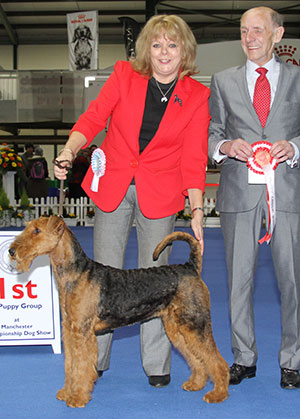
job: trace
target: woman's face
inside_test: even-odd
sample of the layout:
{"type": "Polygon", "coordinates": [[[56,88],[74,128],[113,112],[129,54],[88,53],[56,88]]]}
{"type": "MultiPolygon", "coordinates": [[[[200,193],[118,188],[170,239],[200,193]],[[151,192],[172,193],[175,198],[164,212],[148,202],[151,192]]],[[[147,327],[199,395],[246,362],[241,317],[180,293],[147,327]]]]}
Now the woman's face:
{"type": "Polygon", "coordinates": [[[154,78],[158,81],[162,83],[169,83],[177,77],[181,65],[182,55],[182,51],[181,44],[172,40],[168,38],[166,34],[160,34],[162,35],[152,41],[150,48],[150,56],[153,74],[154,78]]]}

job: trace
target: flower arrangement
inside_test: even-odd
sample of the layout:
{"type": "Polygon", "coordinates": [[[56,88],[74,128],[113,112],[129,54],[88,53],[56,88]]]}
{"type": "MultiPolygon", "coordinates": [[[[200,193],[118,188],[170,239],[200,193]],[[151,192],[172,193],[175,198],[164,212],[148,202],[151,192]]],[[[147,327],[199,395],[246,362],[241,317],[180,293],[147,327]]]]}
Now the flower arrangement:
{"type": "Polygon", "coordinates": [[[8,171],[16,171],[22,168],[23,166],[22,160],[20,156],[11,148],[6,145],[7,144],[2,144],[0,147],[0,169],[2,173],[6,173],[8,171]]]}

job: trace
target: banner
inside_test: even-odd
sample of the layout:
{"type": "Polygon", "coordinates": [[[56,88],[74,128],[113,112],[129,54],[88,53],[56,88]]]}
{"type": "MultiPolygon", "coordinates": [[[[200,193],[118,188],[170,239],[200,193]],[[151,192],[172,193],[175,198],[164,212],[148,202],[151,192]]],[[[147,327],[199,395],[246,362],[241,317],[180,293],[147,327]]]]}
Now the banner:
{"type": "Polygon", "coordinates": [[[13,269],[10,263],[8,252],[9,247],[16,237],[21,232],[3,231],[0,235],[0,346],[25,345],[51,345],[55,354],[61,353],[61,339],[60,320],[59,299],[57,286],[53,276],[48,255],[40,256],[34,260],[30,268],[30,272],[20,273],[13,269]]]}
{"type": "Polygon", "coordinates": [[[135,58],[136,54],[135,49],[135,45],[137,37],[140,31],[140,24],[133,19],[128,17],[120,17],[119,19],[123,24],[123,33],[125,45],[127,59],[131,58],[135,58]]]}
{"type": "Polygon", "coordinates": [[[90,11],[88,12],[79,12],[67,14],[69,54],[69,68],[71,71],[78,70],[98,70],[98,11],[90,11]]]}

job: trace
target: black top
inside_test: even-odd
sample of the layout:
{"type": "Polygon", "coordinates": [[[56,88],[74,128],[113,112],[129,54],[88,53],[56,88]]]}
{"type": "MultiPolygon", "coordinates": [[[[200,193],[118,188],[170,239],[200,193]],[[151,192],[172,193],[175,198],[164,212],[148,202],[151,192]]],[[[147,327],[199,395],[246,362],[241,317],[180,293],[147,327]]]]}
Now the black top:
{"type": "MultiPolygon", "coordinates": [[[[164,94],[168,92],[166,96],[168,101],[161,101],[162,97],[163,97],[157,86],[154,78],[153,77],[149,80],[148,87],[146,97],[144,113],[139,137],[139,141],[140,153],[144,150],[154,136],[158,128],[165,111],[170,98],[175,87],[176,83],[174,83],[174,86],[168,91],[174,80],[168,84],[164,84],[157,82],[161,89],[164,94]]],[[[133,177],[131,184],[135,184],[135,180],[133,177]]]]}
{"type": "MultiPolygon", "coordinates": [[[[166,95],[168,101],[161,101],[162,97],[161,93],[158,88],[156,84],[155,79],[153,77],[149,80],[146,98],[144,114],[139,138],[140,153],[144,150],[154,136],[158,128],[165,111],[170,98],[175,87],[176,83],[174,85],[166,95]]],[[[174,81],[174,80],[168,84],[164,84],[157,82],[161,89],[164,94],[166,93],[174,81]]]]}

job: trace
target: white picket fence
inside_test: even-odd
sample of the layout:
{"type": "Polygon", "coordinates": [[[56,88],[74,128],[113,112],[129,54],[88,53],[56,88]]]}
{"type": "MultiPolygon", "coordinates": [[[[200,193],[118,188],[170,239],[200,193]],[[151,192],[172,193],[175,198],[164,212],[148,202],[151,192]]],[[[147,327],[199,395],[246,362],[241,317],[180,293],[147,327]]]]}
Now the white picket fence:
{"type": "MultiPolygon", "coordinates": [[[[95,208],[95,205],[89,198],[83,197],[75,199],[73,198],[65,198],[63,205],[64,210],[69,214],[75,214],[76,219],[78,225],[85,225],[85,221],[87,212],[95,208]]],[[[34,199],[30,198],[29,200],[32,207],[31,214],[32,218],[38,218],[43,215],[47,215],[51,212],[52,214],[59,215],[59,197],[46,197],[48,198],[34,199]]]]}
{"type": "MultiPolygon", "coordinates": [[[[77,221],[77,225],[83,226],[86,225],[86,215],[88,211],[95,209],[95,205],[90,199],[85,197],[75,199],[73,198],[65,198],[63,205],[64,208],[68,214],[75,214],[77,221]]],[[[46,197],[48,198],[35,199],[29,198],[30,202],[32,206],[31,214],[31,218],[38,218],[43,215],[48,215],[50,210],[52,213],[57,215],[59,212],[59,197],[46,197]]],[[[211,198],[204,198],[204,213],[207,217],[215,207],[215,199],[211,198]]],[[[186,198],[186,205],[184,211],[185,216],[190,213],[190,209],[189,204],[186,198]]]]}

